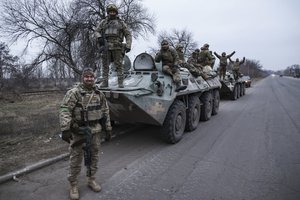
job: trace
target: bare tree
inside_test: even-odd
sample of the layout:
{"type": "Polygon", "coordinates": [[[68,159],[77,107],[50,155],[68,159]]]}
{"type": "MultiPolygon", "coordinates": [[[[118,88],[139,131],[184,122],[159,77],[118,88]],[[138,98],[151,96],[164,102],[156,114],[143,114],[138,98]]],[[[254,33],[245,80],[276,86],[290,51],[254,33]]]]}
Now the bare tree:
{"type": "MultiPolygon", "coordinates": [[[[93,37],[94,29],[98,21],[106,17],[105,8],[108,1],[104,0],[73,0],[69,1],[59,0],[4,0],[1,5],[4,11],[1,16],[2,24],[0,31],[9,36],[14,43],[21,39],[27,39],[27,46],[34,41],[38,41],[41,45],[41,51],[33,62],[35,66],[46,61],[53,60],[59,60],[72,69],[75,73],[80,74],[81,68],[84,66],[96,67],[99,56],[97,53],[97,45],[93,37]]],[[[154,32],[154,18],[148,14],[146,9],[142,7],[140,1],[136,0],[123,0],[120,4],[120,14],[125,20],[133,31],[135,37],[154,32]]]]}
{"type": "Polygon", "coordinates": [[[14,56],[11,55],[9,50],[6,44],[2,42],[0,42],[0,91],[2,90],[4,85],[4,79],[6,74],[7,77],[5,78],[9,78],[10,77],[12,72],[16,71],[17,65],[18,57],[14,56]]]}
{"type": "Polygon", "coordinates": [[[185,56],[186,57],[190,56],[191,53],[197,48],[198,44],[193,38],[193,34],[187,30],[185,29],[182,30],[172,29],[171,32],[163,31],[158,35],[157,40],[157,46],[159,47],[151,47],[151,48],[150,52],[154,53],[155,52],[160,48],[161,41],[164,39],[167,40],[172,47],[175,48],[177,44],[181,43],[184,47],[183,51],[185,56]]]}

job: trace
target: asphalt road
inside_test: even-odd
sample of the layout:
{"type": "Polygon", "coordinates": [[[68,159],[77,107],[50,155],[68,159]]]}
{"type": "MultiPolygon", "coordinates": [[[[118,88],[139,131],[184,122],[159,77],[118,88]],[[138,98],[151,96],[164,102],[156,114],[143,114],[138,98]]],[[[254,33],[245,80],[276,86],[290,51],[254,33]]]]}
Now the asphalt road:
{"type": "MultiPolygon", "coordinates": [[[[209,121],[200,123],[195,131],[185,134],[183,139],[175,145],[168,145],[162,142],[159,136],[158,128],[150,126],[144,126],[134,132],[116,137],[112,142],[103,144],[97,179],[101,181],[103,189],[101,193],[94,193],[87,188],[83,170],[80,179],[80,189],[81,199],[90,200],[100,199],[119,200],[267,200],[300,200],[300,79],[271,76],[255,84],[246,91],[246,95],[236,101],[226,100],[221,102],[219,114],[213,117],[209,121]]],[[[66,178],[68,169],[68,161],[64,160],[19,178],[19,182],[11,181],[0,185],[0,199],[11,200],[22,199],[27,200],[47,200],[68,199],[68,183],[66,178]]]]}

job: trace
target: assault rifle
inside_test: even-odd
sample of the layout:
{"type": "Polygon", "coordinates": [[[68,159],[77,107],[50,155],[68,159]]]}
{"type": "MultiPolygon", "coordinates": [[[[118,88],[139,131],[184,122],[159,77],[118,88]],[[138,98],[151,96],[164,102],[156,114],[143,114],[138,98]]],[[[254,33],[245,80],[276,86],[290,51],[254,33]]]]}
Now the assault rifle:
{"type": "Polygon", "coordinates": [[[84,123],[84,126],[79,128],[79,130],[83,132],[85,138],[74,143],[73,143],[71,147],[72,147],[83,144],[83,143],[85,144],[83,148],[84,152],[84,165],[86,166],[87,170],[87,176],[90,177],[91,175],[91,148],[92,134],[91,129],[89,126],[88,113],[87,109],[82,109],[81,112],[81,117],[84,123]]]}
{"type": "Polygon", "coordinates": [[[84,123],[84,127],[80,129],[84,132],[85,138],[85,146],[83,147],[84,153],[84,165],[86,166],[87,170],[87,176],[90,177],[91,175],[91,148],[92,134],[91,129],[89,126],[88,111],[86,108],[81,110],[81,115],[84,123]]]}
{"type": "Polygon", "coordinates": [[[100,49],[99,48],[100,53],[107,53],[108,49],[108,46],[107,39],[106,39],[104,31],[102,31],[101,36],[99,39],[99,43],[100,49]]]}

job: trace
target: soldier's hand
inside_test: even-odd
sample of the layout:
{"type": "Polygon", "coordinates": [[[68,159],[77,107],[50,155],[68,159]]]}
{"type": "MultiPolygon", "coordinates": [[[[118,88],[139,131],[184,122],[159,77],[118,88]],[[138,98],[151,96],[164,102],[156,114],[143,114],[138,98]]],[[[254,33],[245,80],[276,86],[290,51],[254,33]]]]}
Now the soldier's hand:
{"type": "Polygon", "coordinates": [[[72,138],[72,134],[70,130],[65,130],[67,131],[63,131],[62,134],[62,140],[67,141],[65,142],[70,143],[70,141],[72,138]]]}
{"type": "Polygon", "coordinates": [[[130,52],[132,50],[130,48],[126,47],[125,50],[126,53],[130,52]]]}

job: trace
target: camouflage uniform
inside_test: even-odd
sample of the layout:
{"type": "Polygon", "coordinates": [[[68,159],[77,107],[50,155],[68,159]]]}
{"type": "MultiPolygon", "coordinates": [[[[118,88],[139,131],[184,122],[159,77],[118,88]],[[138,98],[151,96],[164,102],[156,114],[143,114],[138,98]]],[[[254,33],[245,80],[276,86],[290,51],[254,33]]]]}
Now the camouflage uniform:
{"type": "Polygon", "coordinates": [[[221,55],[222,56],[218,55],[215,51],[214,53],[216,57],[220,60],[219,67],[220,67],[219,70],[219,77],[220,79],[223,78],[223,81],[225,79],[226,69],[228,62],[227,64],[227,59],[228,59],[234,55],[235,53],[235,52],[234,50],[231,54],[227,55],[226,54],[224,51],[221,55]]]}
{"type": "MultiPolygon", "coordinates": [[[[109,64],[113,62],[116,67],[119,87],[124,87],[123,82],[124,76],[123,78],[124,70],[122,64],[124,54],[124,50],[126,53],[130,51],[132,42],[132,36],[125,22],[117,16],[112,16],[108,15],[105,19],[102,20],[96,28],[95,32],[96,37],[99,41],[103,40],[102,36],[104,36],[107,42],[108,50],[102,54],[102,69],[103,83],[102,87],[108,87],[109,64]],[[126,41],[126,45],[124,47],[122,43],[125,36],[126,41]]],[[[118,14],[117,9],[115,5],[108,5],[107,9],[107,13],[113,10],[118,14]]]]}
{"type": "Polygon", "coordinates": [[[184,53],[183,52],[183,45],[182,44],[178,44],[177,46],[176,44],[176,51],[178,55],[178,63],[180,64],[185,63],[184,53]]]}
{"type": "Polygon", "coordinates": [[[171,75],[176,85],[180,85],[181,80],[180,73],[178,67],[178,62],[179,60],[178,55],[175,49],[171,48],[168,46],[165,48],[164,49],[163,45],[168,45],[168,43],[167,41],[163,40],[161,44],[162,46],[162,47],[155,57],[155,62],[162,62],[162,67],[163,65],[162,71],[167,74],[171,75]]]}
{"type": "Polygon", "coordinates": [[[235,80],[238,80],[239,76],[239,72],[240,66],[241,65],[245,62],[245,58],[244,56],[242,61],[239,61],[238,57],[235,62],[232,61],[230,57],[229,59],[231,64],[233,64],[232,69],[233,75],[235,80]]]}
{"type": "Polygon", "coordinates": [[[100,91],[96,89],[94,84],[90,87],[86,87],[83,82],[67,91],[60,108],[60,126],[63,134],[70,133],[69,141],[70,143],[69,149],[70,153],[70,168],[68,176],[68,181],[70,182],[71,188],[70,193],[71,199],[77,199],[79,196],[77,185],[78,177],[80,173],[84,153],[83,149],[85,138],[86,136],[81,128],[86,127],[82,114],[83,109],[86,107],[88,119],[88,124],[92,134],[91,145],[91,168],[90,175],[87,173],[88,180],[88,184],[93,190],[97,192],[101,190],[101,188],[95,181],[95,177],[99,155],[100,143],[100,133],[103,127],[108,131],[112,130],[110,121],[109,108],[105,96],[100,91]],[[100,121],[102,118],[106,119],[104,127],[101,126],[100,121]]]}
{"type": "Polygon", "coordinates": [[[208,67],[209,65],[212,69],[215,61],[215,58],[209,50],[209,46],[208,44],[204,44],[203,48],[202,46],[201,49],[201,50],[198,57],[199,61],[198,59],[199,64],[200,64],[204,67],[208,65],[208,67]]]}
{"type": "Polygon", "coordinates": [[[198,53],[200,52],[194,51],[190,57],[188,59],[187,63],[188,63],[187,67],[190,72],[195,76],[198,77],[196,76],[201,76],[205,79],[208,77],[203,73],[202,69],[203,67],[202,65],[198,63],[198,53]]]}

